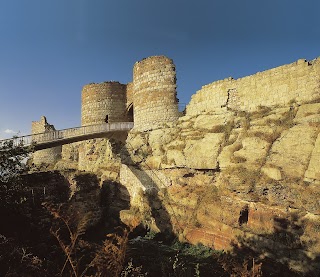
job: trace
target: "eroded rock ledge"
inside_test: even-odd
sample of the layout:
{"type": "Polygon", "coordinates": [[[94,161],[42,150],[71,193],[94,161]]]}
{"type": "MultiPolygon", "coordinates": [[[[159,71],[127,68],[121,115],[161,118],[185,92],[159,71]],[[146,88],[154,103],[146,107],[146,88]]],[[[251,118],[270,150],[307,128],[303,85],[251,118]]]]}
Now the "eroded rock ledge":
{"type": "MultiPolygon", "coordinates": [[[[311,267],[315,258],[319,256],[320,248],[319,232],[320,228],[320,166],[320,103],[314,103],[298,105],[294,103],[290,106],[271,109],[263,107],[252,113],[231,111],[226,109],[199,115],[182,117],[175,123],[166,124],[161,128],[145,132],[131,131],[123,144],[102,139],[86,142],[75,147],[87,147],[87,159],[86,170],[96,172],[103,180],[112,179],[119,182],[129,191],[131,208],[121,211],[120,216],[123,222],[128,223],[134,219],[155,231],[172,231],[183,241],[205,244],[216,249],[230,249],[236,245],[245,245],[259,252],[265,256],[276,258],[302,272],[306,261],[311,267]]],[[[57,164],[55,168],[64,168],[75,164],[70,155],[57,164]]],[[[71,154],[76,148],[72,145],[68,145],[71,154]]]]}

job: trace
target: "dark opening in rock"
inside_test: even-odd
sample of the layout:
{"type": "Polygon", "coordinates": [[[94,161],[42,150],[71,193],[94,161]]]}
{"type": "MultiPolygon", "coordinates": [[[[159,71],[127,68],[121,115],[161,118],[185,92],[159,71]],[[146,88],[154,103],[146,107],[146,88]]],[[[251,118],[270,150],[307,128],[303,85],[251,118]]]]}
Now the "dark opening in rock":
{"type": "Polygon", "coordinates": [[[247,224],[248,220],[249,210],[249,208],[250,207],[246,206],[245,207],[244,206],[240,212],[239,221],[238,219],[239,225],[240,227],[243,224],[247,224]]]}

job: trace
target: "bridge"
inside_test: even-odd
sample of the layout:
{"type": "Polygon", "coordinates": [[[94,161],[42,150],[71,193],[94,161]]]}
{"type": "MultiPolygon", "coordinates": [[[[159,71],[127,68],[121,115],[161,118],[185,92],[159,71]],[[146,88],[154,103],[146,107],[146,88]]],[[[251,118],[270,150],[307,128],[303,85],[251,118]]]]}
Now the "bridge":
{"type": "Polygon", "coordinates": [[[33,145],[35,150],[40,150],[57,146],[70,143],[91,139],[96,138],[113,137],[117,134],[125,133],[132,129],[135,123],[131,122],[115,122],[113,123],[107,123],[92,125],[78,127],[52,131],[41,133],[17,137],[14,137],[10,139],[0,140],[0,147],[6,143],[4,142],[13,141],[13,146],[29,146],[33,145]]]}

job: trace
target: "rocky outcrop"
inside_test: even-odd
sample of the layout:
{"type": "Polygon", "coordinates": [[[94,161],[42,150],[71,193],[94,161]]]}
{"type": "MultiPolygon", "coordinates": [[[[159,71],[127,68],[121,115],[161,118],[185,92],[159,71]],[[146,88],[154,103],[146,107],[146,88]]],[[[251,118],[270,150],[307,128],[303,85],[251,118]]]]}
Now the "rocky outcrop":
{"type": "Polygon", "coordinates": [[[298,105],[293,102],[291,106],[271,109],[263,107],[252,113],[232,111],[223,108],[216,112],[192,116],[186,115],[174,123],[166,124],[161,128],[145,132],[131,131],[123,145],[104,139],[97,139],[64,148],[62,164],[66,165],[71,161],[76,162],[77,152],[81,153],[78,159],[82,170],[94,172],[103,178],[101,182],[111,179],[127,192],[119,201],[130,201],[130,206],[123,209],[116,208],[123,222],[128,223],[138,220],[153,231],[174,232],[183,242],[200,243],[219,249],[229,249],[236,245],[244,245],[273,258],[280,259],[303,272],[302,261],[311,263],[320,253],[319,221],[320,215],[319,189],[320,175],[319,159],[320,145],[320,103],[298,105]]]}
{"type": "Polygon", "coordinates": [[[143,133],[131,132],[121,153],[120,183],[129,189],[131,210],[121,211],[121,216],[125,222],[137,218],[146,225],[157,231],[173,231],[183,240],[193,243],[201,243],[219,249],[229,249],[235,244],[245,245],[272,257],[281,259],[295,269],[303,271],[302,260],[311,262],[320,252],[320,238],[318,234],[318,221],[320,217],[319,189],[320,173],[319,144],[320,126],[317,119],[320,115],[320,103],[299,105],[293,103],[291,107],[272,109],[263,108],[253,113],[233,112],[229,111],[182,117],[176,123],[168,127],[143,133]]]}

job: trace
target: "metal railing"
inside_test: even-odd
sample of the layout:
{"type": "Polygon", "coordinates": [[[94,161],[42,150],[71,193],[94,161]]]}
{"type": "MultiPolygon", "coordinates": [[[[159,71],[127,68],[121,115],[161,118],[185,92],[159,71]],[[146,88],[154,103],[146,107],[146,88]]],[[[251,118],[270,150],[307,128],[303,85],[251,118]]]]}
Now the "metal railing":
{"type": "Polygon", "coordinates": [[[28,146],[34,144],[38,145],[42,143],[47,143],[54,142],[60,140],[67,140],[73,138],[88,136],[89,135],[100,134],[117,131],[128,131],[132,129],[135,123],[131,122],[114,122],[112,123],[107,123],[92,125],[83,126],[79,127],[65,129],[52,131],[41,133],[11,138],[11,139],[0,140],[0,146],[2,146],[9,141],[13,141],[13,146],[28,146]]]}

